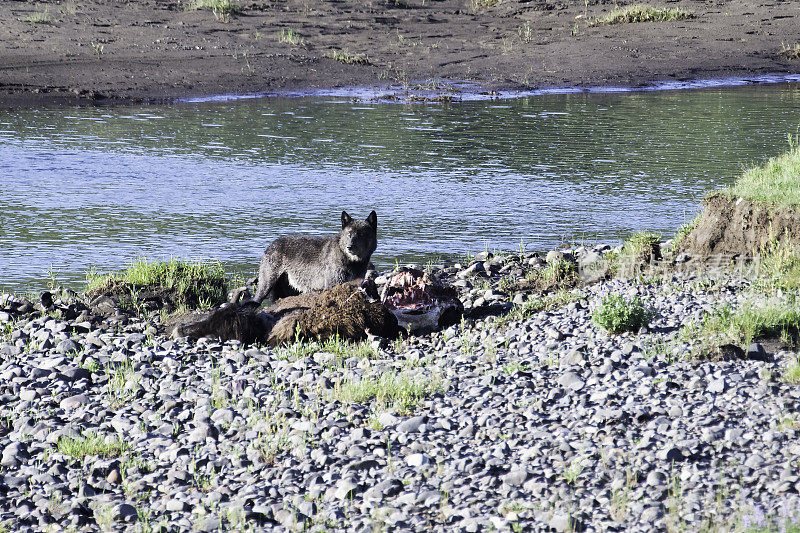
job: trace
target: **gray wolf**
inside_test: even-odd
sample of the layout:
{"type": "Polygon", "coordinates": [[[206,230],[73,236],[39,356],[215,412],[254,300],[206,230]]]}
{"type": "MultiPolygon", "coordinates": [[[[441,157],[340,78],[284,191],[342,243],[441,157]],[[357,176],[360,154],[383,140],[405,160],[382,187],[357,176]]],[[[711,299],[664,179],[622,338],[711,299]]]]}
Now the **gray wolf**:
{"type": "Polygon", "coordinates": [[[316,237],[301,235],[289,235],[279,237],[268,246],[263,255],[260,263],[257,289],[253,302],[259,304],[264,301],[271,303],[282,297],[297,295],[305,292],[326,290],[345,282],[364,277],[369,266],[371,256],[377,245],[377,215],[373,210],[364,221],[355,221],[344,210],[341,216],[342,230],[337,234],[325,237],[316,237]]]}

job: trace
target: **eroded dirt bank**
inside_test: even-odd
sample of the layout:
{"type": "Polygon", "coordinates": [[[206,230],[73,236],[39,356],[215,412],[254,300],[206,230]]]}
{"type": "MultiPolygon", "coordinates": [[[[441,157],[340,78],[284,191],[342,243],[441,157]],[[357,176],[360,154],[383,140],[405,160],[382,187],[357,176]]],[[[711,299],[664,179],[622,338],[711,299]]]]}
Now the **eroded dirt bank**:
{"type": "Polygon", "coordinates": [[[682,247],[691,254],[703,257],[718,255],[754,256],[771,243],[788,237],[793,244],[797,243],[800,232],[800,214],[797,209],[772,206],[746,199],[732,197],[718,192],[704,200],[704,209],[692,231],[688,234],[682,247]]]}
{"type": "Polygon", "coordinates": [[[800,41],[800,3],[782,1],[678,1],[668,5],[692,11],[695,17],[682,21],[589,27],[587,20],[610,11],[615,3],[604,1],[502,0],[491,6],[480,0],[442,0],[336,1],[292,0],[239,2],[241,12],[222,21],[210,11],[186,9],[193,1],[6,1],[0,7],[0,105],[38,105],[54,102],[155,101],[176,97],[242,92],[396,84],[402,87],[441,79],[472,81],[487,89],[574,85],[634,85],[655,81],[800,72],[800,61],[779,56],[782,44],[800,41]],[[336,50],[366,62],[347,64],[332,57],[336,50]],[[31,22],[37,17],[47,22],[31,22]]]}

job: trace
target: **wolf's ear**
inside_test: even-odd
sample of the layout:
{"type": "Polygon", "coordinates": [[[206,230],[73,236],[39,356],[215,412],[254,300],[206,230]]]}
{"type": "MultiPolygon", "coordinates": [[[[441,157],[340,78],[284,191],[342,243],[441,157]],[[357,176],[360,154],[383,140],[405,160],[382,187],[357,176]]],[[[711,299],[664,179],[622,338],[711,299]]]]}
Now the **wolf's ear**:
{"type": "Polygon", "coordinates": [[[347,226],[352,222],[352,217],[345,212],[347,211],[342,211],[341,219],[342,223],[342,227],[343,229],[347,226]]]}
{"type": "Polygon", "coordinates": [[[366,221],[373,229],[377,229],[377,216],[375,211],[373,209],[366,219],[366,221]]]}

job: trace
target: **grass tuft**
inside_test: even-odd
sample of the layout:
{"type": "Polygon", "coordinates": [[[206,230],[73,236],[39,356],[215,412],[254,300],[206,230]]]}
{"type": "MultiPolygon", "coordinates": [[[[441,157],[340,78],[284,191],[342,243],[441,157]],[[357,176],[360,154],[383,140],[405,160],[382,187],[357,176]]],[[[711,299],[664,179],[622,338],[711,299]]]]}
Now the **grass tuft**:
{"type": "Polygon", "coordinates": [[[301,341],[298,336],[293,344],[286,347],[281,347],[277,349],[277,358],[293,361],[311,356],[316,353],[322,352],[333,354],[337,360],[342,360],[354,357],[361,359],[367,359],[376,356],[375,350],[370,343],[365,341],[356,343],[345,340],[336,335],[323,341],[301,341]]]}
{"type": "Polygon", "coordinates": [[[194,3],[189,5],[188,9],[207,9],[211,10],[217,20],[224,22],[229,20],[231,15],[242,12],[240,6],[233,0],[195,0],[194,3]]]}
{"type": "Polygon", "coordinates": [[[800,135],[788,136],[790,148],[788,152],[770,159],[763,165],[749,169],[740,177],[736,181],[731,188],[721,191],[734,199],[740,197],[773,205],[790,207],[800,205],[800,135]]]}
{"type": "Polygon", "coordinates": [[[702,344],[719,345],[731,343],[741,346],[747,346],[756,339],[776,335],[789,340],[795,336],[800,325],[800,313],[795,298],[773,298],[746,304],[735,310],[729,305],[720,306],[706,315],[700,323],[689,323],[681,329],[682,337],[689,339],[701,339],[702,344]]]}
{"type": "Polygon", "coordinates": [[[366,55],[362,54],[352,54],[346,50],[332,50],[330,57],[335,60],[346,64],[355,65],[353,64],[362,65],[369,65],[369,60],[366,55]]]}
{"type": "Polygon", "coordinates": [[[773,294],[779,291],[790,292],[800,290],[800,251],[797,246],[790,243],[788,235],[781,239],[776,239],[762,248],[758,256],[758,275],[753,284],[756,289],[768,294],[773,294]]]}
{"type": "Polygon", "coordinates": [[[638,296],[629,299],[620,294],[610,294],[603,298],[602,303],[592,312],[592,321],[612,333],[620,333],[628,331],[637,331],[642,327],[648,324],[651,318],[651,313],[646,310],[642,301],[638,296]]]}
{"type": "Polygon", "coordinates": [[[19,18],[20,21],[35,24],[47,24],[51,23],[51,19],[49,14],[46,10],[41,12],[33,12],[19,18]]]}
{"type": "Polygon", "coordinates": [[[632,277],[640,272],[642,265],[657,260],[661,260],[661,251],[660,247],[661,235],[656,233],[646,232],[639,232],[632,235],[627,239],[619,253],[615,254],[610,254],[611,264],[611,271],[616,275],[628,277],[632,277]]]}
{"type": "Polygon", "coordinates": [[[72,438],[74,437],[62,436],[57,443],[57,449],[60,453],[71,456],[76,459],[82,459],[89,455],[109,458],[116,457],[131,449],[130,444],[115,437],[109,439],[99,434],[91,432],[86,432],[82,437],[72,438]]]}
{"type": "Polygon", "coordinates": [[[619,259],[633,261],[639,263],[648,261],[652,258],[660,258],[660,249],[661,235],[656,233],[646,232],[640,232],[634,234],[626,241],[620,254],[619,259]]]}
{"type": "Polygon", "coordinates": [[[519,284],[509,283],[505,289],[510,291],[519,288],[532,288],[540,293],[569,290],[580,285],[581,281],[576,262],[561,259],[557,259],[549,262],[542,268],[538,270],[532,270],[527,273],[524,282],[519,284]]]}
{"type": "Polygon", "coordinates": [[[800,59],[800,43],[796,43],[793,45],[787,45],[782,42],[782,50],[777,54],[788,59],[800,59]]]}
{"type": "Polygon", "coordinates": [[[676,20],[683,20],[693,17],[693,13],[679,8],[656,7],[643,4],[636,4],[634,5],[614,8],[611,12],[604,16],[594,19],[589,22],[590,26],[628,23],[649,22],[662,22],[676,20]]]}
{"type": "Polygon", "coordinates": [[[293,46],[300,46],[304,44],[304,39],[300,37],[298,33],[291,29],[286,30],[282,29],[278,35],[278,43],[289,44],[293,46]]]}
{"type": "Polygon", "coordinates": [[[792,384],[796,384],[800,383],[800,360],[796,359],[785,368],[782,374],[781,379],[784,383],[792,384]]]}
{"type": "Polygon", "coordinates": [[[699,215],[689,222],[685,223],[679,227],[673,239],[673,243],[672,250],[678,250],[680,246],[694,229],[697,225],[697,224],[700,219],[699,215]]]}
{"type": "Polygon", "coordinates": [[[274,463],[277,457],[283,453],[292,450],[295,445],[292,440],[291,425],[291,420],[287,420],[285,415],[278,415],[274,413],[266,412],[258,417],[254,417],[252,423],[258,422],[258,437],[254,444],[263,459],[270,464],[274,463]]]}
{"type": "Polygon", "coordinates": [[[364,403],[374,399],[376,403],[376,410],[384,410],[389,407],[394,407],[399,414],[407,414],[411,412],[422,398],[431,394],[441,391],[443,387],[441,380],[434,378],[413,377],[405,373],[386,372],[378,377],[366,377],[356,381],[346,381],[334,388],[334,398],[342,402],[364,403]]]}

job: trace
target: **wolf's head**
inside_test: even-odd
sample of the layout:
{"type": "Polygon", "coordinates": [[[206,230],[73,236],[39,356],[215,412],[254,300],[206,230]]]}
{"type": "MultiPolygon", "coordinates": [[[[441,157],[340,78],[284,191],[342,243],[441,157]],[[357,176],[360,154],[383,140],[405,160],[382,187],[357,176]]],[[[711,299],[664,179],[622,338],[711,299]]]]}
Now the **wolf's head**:
{"type": "Polygon", "coordinates": [[[347,258],[353,262],[367,262],[377,246],[376,228],[377,230],[377,216],[374,210],[364,221],[355,221],[344,210],[341,217],[342,225],[342,229],[339,235],[339,245],[347,258]]]}

